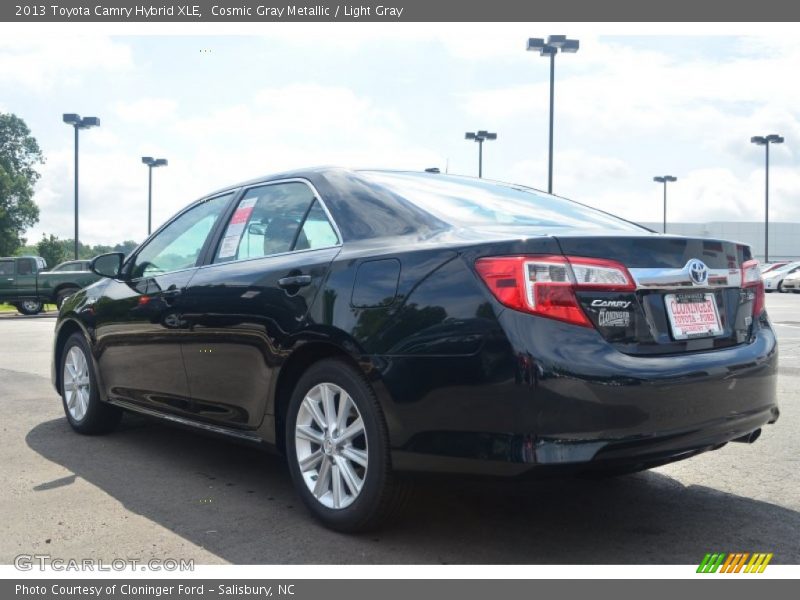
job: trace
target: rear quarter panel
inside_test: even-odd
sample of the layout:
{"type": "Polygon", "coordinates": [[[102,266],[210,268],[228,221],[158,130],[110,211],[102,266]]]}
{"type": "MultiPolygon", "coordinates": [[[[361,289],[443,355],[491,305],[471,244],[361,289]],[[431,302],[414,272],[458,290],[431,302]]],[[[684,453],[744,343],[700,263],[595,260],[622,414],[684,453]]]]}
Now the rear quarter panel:
{"type": "Polygon", "coordinates": [[[392,446],[401,448],[419,433],[449,427],[455,410],[459,412],[459,427],[463,426],[471,398],[484,402],[515,379],[513,351],[498,321],[498,315],[503,311],[474,272],[472,265],[479,256],[521,253],[548,253],[558,251],[552,238],[540,238],[471,243],[448,238],[425,240],[401,237],[376,248],[375,244],[347,245],[332,266],[325,288],[318,296],[311,312],[311,320],[340,333],[342,344],[362,365],[378,396],[386,415],[392,446]],[[359,267],[376,260],[396,260],[401,264],[395,297],[374,306],[361,306],[353,301],[359,267]]]}

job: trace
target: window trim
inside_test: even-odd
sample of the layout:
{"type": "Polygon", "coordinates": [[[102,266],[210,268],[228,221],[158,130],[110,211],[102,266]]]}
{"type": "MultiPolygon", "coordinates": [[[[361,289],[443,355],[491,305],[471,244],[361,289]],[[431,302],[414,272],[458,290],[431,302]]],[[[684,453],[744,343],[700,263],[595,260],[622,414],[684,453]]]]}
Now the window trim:
{"type": "Polygon", "coordinates": [[[209,246],[218,234],[219,222],[227,222],[232,202],[238,203],[243,188],[235,188],[226,191],[202,198],[190,204],[176,214],[144,240],[128,258],[123,265],[121,271],[124,276],[124,280],[130,282],[136,282],[169,274],[178,273],[195,269],[203,265],[209,246]],[[217,220],[207,236],[193,266],[147,276],[143,275],[135,278],[129,277],[139,255],[156,236],[178,219],[191,210],[203,204],[226,196],[231,196],[227,204],[223,207],[217,220]]]}
{"type": "Polygon", "coordinates": [[[293,177],[256,183],[240,189],[233,203],[229,208],[224,224],[219,231],[215,232],[216,238],[210,247],[203,263],[198,265],[200,268],[218,266],[289,255],[324,250],[341,247],[343,243],[343,238],[340,230],[328,208],[316,188],[309,180],[299,177],[293,177]],[[305,212],[301,226],[297,231],[301,230],[314,203],[318,202],[322,208],[337,238],[337,243],[328,246],[298,250],[291,250],[284,252],[255,257],[251,257],[220,262],[214,262],[224,231],[228,224],[233,213],[249,190],[274,185],[286,184],[287,183],[303,183],[310,189],[315,200],[311,202],[305,212]]]}
{"type": "Polygon", "coordinates": [[[15,262],[15,276],[30,276],[35,275],[38,271],[38,262],[36,258],[28,257],[19,257],[15,262]],[[31,264],[32,262],[33,266],[31,272],[27,273],[20,273],[20,266],[24,263],[31,264]]]}

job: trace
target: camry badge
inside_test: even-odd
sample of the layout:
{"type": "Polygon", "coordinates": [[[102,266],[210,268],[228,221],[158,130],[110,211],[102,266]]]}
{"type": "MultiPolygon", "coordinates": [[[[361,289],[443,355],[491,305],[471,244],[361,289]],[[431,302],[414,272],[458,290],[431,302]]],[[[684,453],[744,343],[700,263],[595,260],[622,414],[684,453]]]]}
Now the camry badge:
{"type": "Polygon", "coordinates": [[[705,285],[708,281],[708,268],[703,262],[698,259],[692,259],[687,264],[688,271],[693,284],[698,285],[705,285]]]}

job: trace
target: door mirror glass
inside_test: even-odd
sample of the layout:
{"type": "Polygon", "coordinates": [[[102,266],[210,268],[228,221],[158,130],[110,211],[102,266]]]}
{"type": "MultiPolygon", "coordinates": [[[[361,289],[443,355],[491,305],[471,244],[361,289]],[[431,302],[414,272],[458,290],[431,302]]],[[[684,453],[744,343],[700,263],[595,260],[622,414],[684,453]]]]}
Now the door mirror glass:
{"type": "Polygon", "coordinates": [[[90,270],[95,273],[103,277],[112,278],[117,278],[120,273],[124,258],[124,254],[115,252],[97,256],[90,262],[90,270]]]}

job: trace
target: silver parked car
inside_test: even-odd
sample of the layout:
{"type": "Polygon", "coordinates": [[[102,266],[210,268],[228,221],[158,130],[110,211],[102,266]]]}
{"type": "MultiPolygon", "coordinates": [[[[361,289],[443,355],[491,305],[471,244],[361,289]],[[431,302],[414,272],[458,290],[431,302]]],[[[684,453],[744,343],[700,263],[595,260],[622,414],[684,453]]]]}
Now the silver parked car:
{"type": "Polygon", "coordinates": [[[800,270],[799,270],[786,276],[783,281],[781,288],[782,291],[787,292],[800,293],[800,270]]]}

